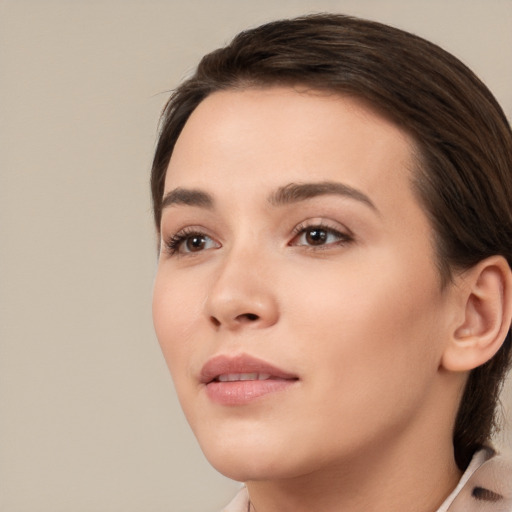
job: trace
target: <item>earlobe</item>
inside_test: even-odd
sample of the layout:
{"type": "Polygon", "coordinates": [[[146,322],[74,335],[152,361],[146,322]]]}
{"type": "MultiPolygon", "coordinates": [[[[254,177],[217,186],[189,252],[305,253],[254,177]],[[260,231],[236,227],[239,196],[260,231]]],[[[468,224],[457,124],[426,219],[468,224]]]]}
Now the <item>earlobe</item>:
{"type": "Polygon", "coordinates": [[[441,364],[444,369],[455,372],[468,371],[482,365],[492,358],[501,347],[510,328],[512,316],[512,272],[506,260],[501,256],[493,256],[480,262],[468,270],[460,277],[461,281],[457,293],[462,294],[461,304],[463,309],[459,322],[454,327],[449,342],[444,351],[441,364]]]}

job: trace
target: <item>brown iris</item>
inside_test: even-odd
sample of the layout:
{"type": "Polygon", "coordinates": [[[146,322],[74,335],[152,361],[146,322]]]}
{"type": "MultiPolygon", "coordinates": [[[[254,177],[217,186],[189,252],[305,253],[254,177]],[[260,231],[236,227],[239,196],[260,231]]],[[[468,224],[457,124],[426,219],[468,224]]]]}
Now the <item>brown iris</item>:
{"type": "Polygon", "coordinates": [[[206,242],[206,238],[202,235],[191,235],[185,242],[185,244],[187,251],[191,252],[195,252],[200,251],[205,248],[206,242]]]}
{"type": "Polygon", "coordinates": [[[311,228],[305,233],[305,238],[308,244],[313,245],[321,245],[325,243],[327,239],[328,234],[326,230],[318,228],[311,228]]]}

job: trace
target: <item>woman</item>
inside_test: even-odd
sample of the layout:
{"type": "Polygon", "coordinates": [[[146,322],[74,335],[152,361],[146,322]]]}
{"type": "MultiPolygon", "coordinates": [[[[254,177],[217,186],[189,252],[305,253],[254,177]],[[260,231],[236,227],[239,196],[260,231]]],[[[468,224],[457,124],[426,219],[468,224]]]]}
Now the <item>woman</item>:
{"type": "MultiPolygon", "coordinates": [[[[336,15],[318,15],[276,22],[239,34],[230,45],[204,57],[194,75],[176,90],[165,109],[152,172],[152,189],[160,255],[154,290],[154,325],[185,413],[208,460],[223,474],[246,484],[227,511],[446,511],[467,489],[473,475],[496,457],[487,444],[494,429],[497,397],[510,362],[512,303],[512,219],[511,198],[512,135],[504,114],[484,85],[457,59],[423,39],[377,23],[336,15]]],[[[470,492],[474,511],[484,502],[499,510],[506,506],[506,496],[491,487],[470,492]]],[[[500,490],[509,477],[500,471],[500,490]]]]}

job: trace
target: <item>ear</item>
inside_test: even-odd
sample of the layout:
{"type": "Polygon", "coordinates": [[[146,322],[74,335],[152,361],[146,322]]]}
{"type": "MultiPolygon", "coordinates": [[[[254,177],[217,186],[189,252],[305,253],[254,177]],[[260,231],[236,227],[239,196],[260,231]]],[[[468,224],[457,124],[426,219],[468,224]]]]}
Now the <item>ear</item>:
{"type": "Polygon", "coordinates": [[[441,365],[444,369],[455,372],[468,371],[482,365],[492,358],[501,347],[510,328],[512,316],[512,272],[505,258],[501,256],[493,256],[480,262],[456,278],[456,292],[460,298],[461,310],[451,332],[450,339],[443,354],[441,365]]]}

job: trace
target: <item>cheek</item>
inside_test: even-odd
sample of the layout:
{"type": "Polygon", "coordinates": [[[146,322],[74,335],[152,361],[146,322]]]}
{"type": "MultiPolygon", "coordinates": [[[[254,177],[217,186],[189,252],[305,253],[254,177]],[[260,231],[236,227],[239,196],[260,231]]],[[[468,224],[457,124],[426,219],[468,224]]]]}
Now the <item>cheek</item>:
{"type": "Polygon", "coordinates": [[[188,368],[187,360],[193,348],[193,340],[197,322],[200,316],[198,311],[202,302],[196,287],[188,286],[180,281],[179,276],[171,275],[163,269],[159,269],[155,279],[153,294],[153,321],[157,338],[170,371],[178,388],[180,379],[188,368]]]}
{"type": "MultiPolygon", "coordinates": [[[[287,324],[294,334],[291,350],[297,357],[297,366],[303,370],[305,394],[308,398],[301,408],[307,411],[307,419],[301,423],[301,435],[306,431],[311,439],[315,439],[315,454],[328,458],[337,450],[344,450],[370,443],[374,436],[392,436],[416,414],[430,395],[439,364],[439,345],[431,341],[437,338],[438,313],[437,290],[435,281],[413,278],[388,265],[386,273],[361,271],[353,266],[350,273],[330,272],[328,280],[316,274],[315,282],[302,280],[305,288],[288,294],[293,316],[287,324]],[[317,440],[319,430],[325,434],[325,442],[317,440]]],[[[294,418],[292,410],[289,418],[294,418]]]]}
{"type": "Polygon", "coordinates": [[[379,381],[385,374],[397,379],[420,372],[430,375],[437,370],[441,344],[432,340],[440,341],[440,295],[435,273],[426,266],[419,271],[415,267],[394,259],[392,264],[381,259],[383,264],[381,268],[361,262],[357,265],[347,265],[351,272],[344,272],[342,268],[330,272],[326,275],[315,274],[315,279],[303,281],[304,289],[300,294],[296,288],[289,298],[294,317],[291,322],[304,341],[303,351],[326,367],[338,385],[349,384],[350,379],[363,384],[379,381]]]}

